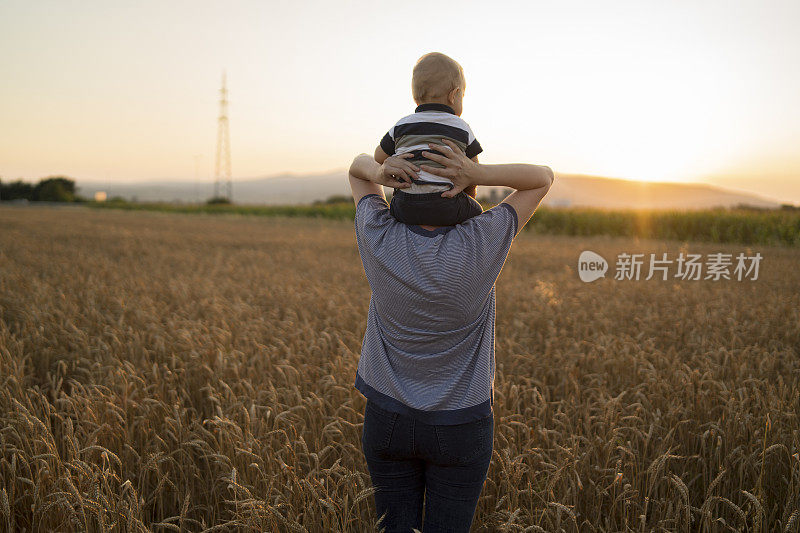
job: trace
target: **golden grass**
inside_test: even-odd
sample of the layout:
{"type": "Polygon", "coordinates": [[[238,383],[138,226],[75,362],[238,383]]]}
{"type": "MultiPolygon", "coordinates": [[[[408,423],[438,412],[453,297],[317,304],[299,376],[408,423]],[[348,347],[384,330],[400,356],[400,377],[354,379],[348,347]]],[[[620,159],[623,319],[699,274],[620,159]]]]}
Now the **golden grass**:
{"type": "MultiPolygon", "coordinates": [[[[364,399],[353,387],[369,292],[355,246],[352,222],[33,208],[3,208],[0,217],[0,531],[60,531],[371,531],[376,517],[360,441],[364,399]]],[[[579,282],[575,269],[579,252],[589,248],[610,259],[620,252],[677,252],[681,243],[602,238],[569,238],[524,234],[518,238],[498,283],[497,359],[494,454],[472,531],[797,531],[800,490],[800,268],[800,250],[755,247],[764,257],[758,282],[618,281],[579,282]]],[[[744,245],[689,245],[689,252],[745,251],[744,245]]]]}

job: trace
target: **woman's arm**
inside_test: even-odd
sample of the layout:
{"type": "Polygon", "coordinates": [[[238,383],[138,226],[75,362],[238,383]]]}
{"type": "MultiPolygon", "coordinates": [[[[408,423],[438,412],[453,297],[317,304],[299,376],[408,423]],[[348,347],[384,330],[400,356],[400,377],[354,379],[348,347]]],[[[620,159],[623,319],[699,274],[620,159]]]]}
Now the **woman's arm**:
{"type": "Polygon", "coordinates": [[[454,183],[455,187],[449,191],[444,192],[442,196],[453,196],[467,187],[475,185],[492,186],[503,186],[513,188],[517,190],[502,201],[515,209],[518,219],[518,232],[526,224],[549,189],[554,179],[554,172],[547,166],[517,163],[513,164],[480,164],[471,160],[453,143],[447,139],[442,139],[447,146],[432,144],[428,146],[441,153],[422,152],[426,158],[444,165],[445,169],[421,165],[423,169],[433,174],[448,178],[454,183]]]}
{"type": "Polygon", "coordinates": [[[361,154],[354,159],[349,170],[349,182],[356,206],[361,198],[370,194],[377,194],[385,199],[382,186],[397,188],[406,188],[410,186],[411,177],[417,178],[418,167],[406,160],[414,156],[410,153],[388,157],[382,164],[378,164],[373,158],[366,154],[361,154]]]}

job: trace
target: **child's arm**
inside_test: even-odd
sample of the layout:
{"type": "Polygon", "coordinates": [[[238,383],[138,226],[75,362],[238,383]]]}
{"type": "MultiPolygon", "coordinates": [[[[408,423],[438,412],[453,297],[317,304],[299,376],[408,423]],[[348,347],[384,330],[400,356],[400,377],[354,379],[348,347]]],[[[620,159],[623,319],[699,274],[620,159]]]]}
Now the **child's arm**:
{"type": "Polygon", "coordinates": [[[375,150],[374,157],[375,161],[379,164],[383,164],[386,159],[396,154],[396,149],[394,135],[394,126],[392,126],[381,139],[378,146],[375,150]]]}
{"type": "Polygon", "coordinates": [[[384,192],[382,186],[397,188],[406,188],[410,186],[410,177],[417,177],[418,167],[406,160],[413,155],[408,153],[399,155],[380,165],[366,154],[361,154],[355,158],[349,170],[348,176],[354,200],[357,205],[361,198],[369,194],[376,194],[385,199],[384,192]],[[404,179],[409,179],[407,183],[404,179]]]}
{"type": "Polygon", "coordinates": [[[374,155],[374,157],[375,161],[379,164],[383,164],[384,162],[389,156],[382,148],[380,145],[376,148],[374,155]]]}
{"type": "MultiPolygon", "coordinates": [[[[473,198],[476,198],[477,193],[477,189],[475,184],[468,186],[462,191],[473,198]]],[[[479,163],[477,154],[474,156],[470,158],[470,159],[476,163],[479,163]]]]}

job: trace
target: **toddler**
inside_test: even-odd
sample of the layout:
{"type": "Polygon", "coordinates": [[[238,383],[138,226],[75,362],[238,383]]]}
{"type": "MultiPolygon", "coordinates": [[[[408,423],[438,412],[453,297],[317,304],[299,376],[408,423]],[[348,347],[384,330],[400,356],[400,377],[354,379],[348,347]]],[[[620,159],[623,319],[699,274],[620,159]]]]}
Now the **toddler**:
{"type": "MultiPolygon", "coordinates": [[[[412,95],[417,106],[414,113],[402,118],[384,135],[375,151],[375,160],[381,165],[389,156],[412,152],[413,156],[408,159],[412,164],[443,168],[440,163],[428,159],[421,155],[423,151],[433,152],[427,143],[443,144],[440,139],[447,138],[465,152],[466,156],[477,162],[477,155],[483,151],[469,125],[461,117],[465,84],[463,69],[459,63],[444,54],[433,52],[422,56],[417,62],[412,73],[412,95]]],[[[475,186],[471,187],[450,198],[442,197],[441,193],[453,188],[453,184],[449,179],[421,170],[408,188],[395,189],[390,204],[390,213],[400,222],[416,225],[450,226],[458,224],[482,212],[482,207],[475,199],[475,186]]]]}

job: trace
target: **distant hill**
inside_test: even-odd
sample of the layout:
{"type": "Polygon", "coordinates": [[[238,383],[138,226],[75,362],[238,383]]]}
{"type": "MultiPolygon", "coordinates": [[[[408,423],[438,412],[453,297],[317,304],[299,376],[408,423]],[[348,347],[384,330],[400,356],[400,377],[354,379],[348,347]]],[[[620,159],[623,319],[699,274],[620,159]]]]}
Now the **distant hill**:
{"type": "MultiPolygon", "coordinates": [[[[286,174],[246,180],[233,180],[233,194],[234,202],[244,204],[261,204],[270,205],[311,203],[316,200],[323,200],[331,196],[350,194],[344,171],[315,175],[298,175],[286,174]]],[[[155,201],[202,202],[213,196],[213,183],[202,183],[167,181],[151,181],[134,183],[92,182],[78,182],[78,193],[91,199],[96,191],[105,191],[109,198],[120,196],[128,200],[155,201]]]]}
{"type": "Polygon", "coordinates": [[[694,183],[643,182],[629,180],[573,175],[557,176],[557,178],[544,201],[545,205],[602,207],[613,208],[640,208],[663,209],[677,208],[688,209],[700,209],[716,207],[732,207],[742,204],[765,208],[780,208],[780,202],[749,194],[732,191],[710,185],[694,183]]]}
{"type": "MultiPolygon", "coordinates": [[[[778,208],[779,202],[749,194],[732,191],[710,185],[686,183],[646,182],[578,175],[559,175],[544,203],[553,206],[580,206],[618,208],[647,208],[664,209],[671,208],[698,209],[714,207],[731,207],[742,204],[766,208],[778,208]]],[[[312,175],[299,175],[285,174],[233,182],[233,195],[235,203],[272,205],[310,203],[336,195],[349,195],[349,190],[344,171],[312,175]]],[[[79,182],[77,193],[91,199],[96,191],[105,191],[110,199],[115,196],[137,201],[202,202],[213,195],[213,183],[204,183],[157,181],[133,183],[79,182]]],[[[485,188],[479,188],[479,195],[487,195],[489,191],[485,188]]]]}

